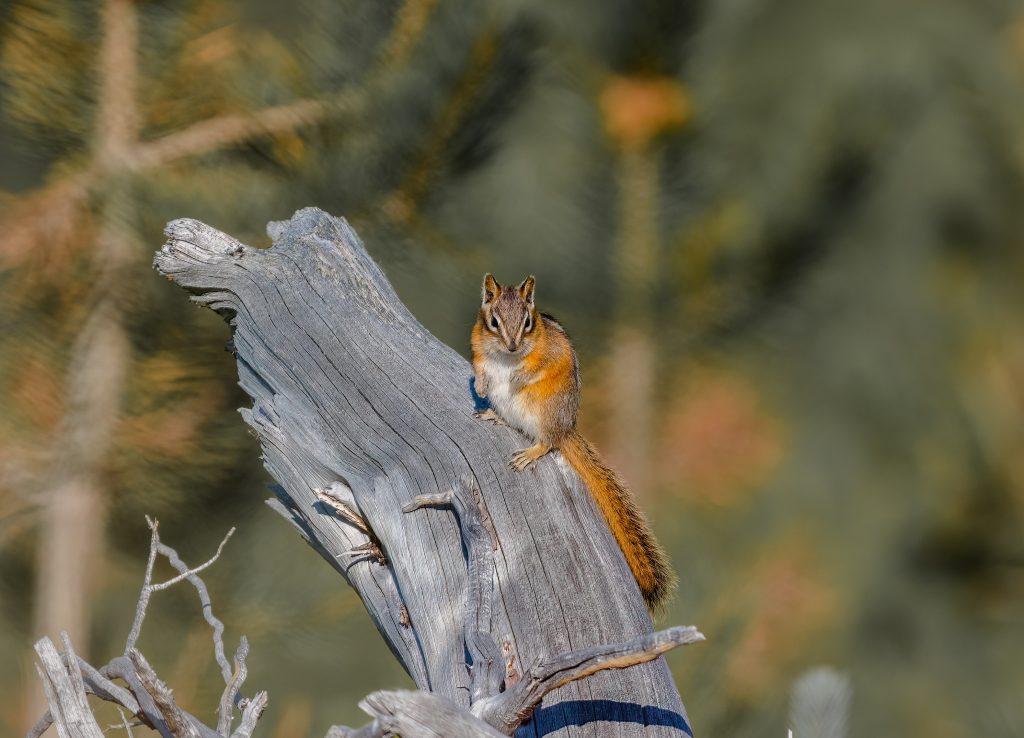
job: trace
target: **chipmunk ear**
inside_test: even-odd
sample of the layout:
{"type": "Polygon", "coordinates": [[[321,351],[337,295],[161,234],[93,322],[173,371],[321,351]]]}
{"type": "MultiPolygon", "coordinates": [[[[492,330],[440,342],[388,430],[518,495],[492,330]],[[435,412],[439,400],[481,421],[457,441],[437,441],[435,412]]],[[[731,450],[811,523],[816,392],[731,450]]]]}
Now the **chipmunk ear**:
{"type": "Polygon", "coordinates": [[[500,294],[501,289],[492,274],[486,273],[484,277],[482,288],[482,303],[485,304],[489,303],[496,299],[500,294]]]}
{"type": "Polygon", "coordinates": [[[524,301],[531,307],[533,307],[534,303],[535,279],[533,275],[529,276],[519,285],[518,290],[524,301]]]}

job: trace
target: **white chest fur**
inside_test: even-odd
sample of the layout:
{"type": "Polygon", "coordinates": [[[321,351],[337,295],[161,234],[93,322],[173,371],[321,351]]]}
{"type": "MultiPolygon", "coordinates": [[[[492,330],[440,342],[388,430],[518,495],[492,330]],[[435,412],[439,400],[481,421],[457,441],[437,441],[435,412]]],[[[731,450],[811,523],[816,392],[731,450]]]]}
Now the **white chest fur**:
{"type": "Polygon", "coordinates": [[[534,416],[519,398],[519,393],[524,385],[522,378],[518,373],[520,362],[519,357],[498,354],[488,357],[484,364],[484,371],[487,382],[487,398],[492,408],[505,422],[525,433],[534,440],[539,439],[539,429],[534,416]]]}

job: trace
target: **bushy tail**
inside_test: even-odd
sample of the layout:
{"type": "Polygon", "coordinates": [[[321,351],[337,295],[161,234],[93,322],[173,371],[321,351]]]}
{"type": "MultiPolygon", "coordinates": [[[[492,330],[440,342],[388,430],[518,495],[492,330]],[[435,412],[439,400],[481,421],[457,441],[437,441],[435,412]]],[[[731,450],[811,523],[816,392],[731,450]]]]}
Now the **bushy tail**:
{"type": "Polygon", "coordinates": [[[577,432],[572,432],[559,446],[560,452],[581,478],[595,499],[624,555],[649,608],[654,612],[663,604],[675,586],[675,578],[669,566],[666,554],[655,538],[647,520],[615,472],[603,463],[595,448],[577,432]]]}

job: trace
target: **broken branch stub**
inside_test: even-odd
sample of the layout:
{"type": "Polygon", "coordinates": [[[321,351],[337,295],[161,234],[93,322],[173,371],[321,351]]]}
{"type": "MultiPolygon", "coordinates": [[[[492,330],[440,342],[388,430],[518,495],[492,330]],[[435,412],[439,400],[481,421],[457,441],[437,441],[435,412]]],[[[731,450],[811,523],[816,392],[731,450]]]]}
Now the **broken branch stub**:
{"type": "MultiPolygon", "coordinates": [[[[288,221],[267,226],[275,245],[256,250],[196,220],[175,220],[167,226],[168,242],[155,258],[156,269],[230,321],[241,385],[254,400],[243,416],[259,435],[265,466],[278,483],[273,508],[291,520],[302,534],[356,589],[386,642],[418,685],[465,709],[472,686],[465,655],[466,565],[458,524],[448,510],[428,508],[409,516],[401,511],[417,496],[441,494],[469,479],[478,491],[497,546],[492,559],[495,592],[491,632],[514,671],[521,671],[541,657],[610,642],[628,642],[652,631],[652,624],[633,577],[600,514],[576,476],[553,453],[522,473],[509,470],[506,459],[525,442],[514,430],[477,421],[469,388],[470,368],[465,359],[436,339],[409,313],[346,221],[308,207],[288,221]],[[317,495],[329,489],[369,530],[338,517],[317,495]],[[355,556],[370,539],[380,544],[383,556],[355,556]]],[[[571,736],[677,736],[689,733],[685,711],[663,658],[625,669],[597,673],[552,690],[519,735],[571,736]]]]}

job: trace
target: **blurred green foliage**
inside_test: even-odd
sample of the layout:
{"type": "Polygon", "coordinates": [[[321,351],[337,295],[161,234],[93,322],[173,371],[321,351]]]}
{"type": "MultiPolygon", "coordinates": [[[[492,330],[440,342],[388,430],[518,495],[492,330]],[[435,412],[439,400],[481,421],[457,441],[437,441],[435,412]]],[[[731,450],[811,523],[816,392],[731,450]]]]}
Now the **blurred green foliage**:
{"type": "MultiPolygon", "coordinates": [[[[117,287],[131,362],[100,474],[108,503],[102,564],[92,588],[91,653],[102,659],[118,650],[130,624],[148,539],[142,513],[160,516],[164,538],[190,562],[204,559],[231,524],[240,530],[207,580],[230,643],[244,632],[253,644],[249,685],[271,691],[264,736],[322,735],[331,722],[358,722],[356,701],[373,688],[407,683],[349,590],[259,499],[268,480],[234,410],[243,403],[218,317],[195,309],[147,268],[166,220],[187,214],[262,246],[264,224],[309,204],[349,217],[415,314],[439,337],[465,352],[483,270],[509,281],[536,273],[539,302],[568,325],[583,358],[585,429],[637,485],[680,574],[681,590],[663,621],[699,624],[709,643],[668,657],[698,735],[785,735],[789,689],[801,672],[823,662],[847,672],[854,693],[849,735],[1019,736],[1024,729],[1024,530],[1024,233],[1024,4],[1014,0],[936,0],[929,2],[810,0],[482,2],[455,1],[138,2],[138,145],[170,140],[165,161],[108,179],[95,173],[102,3],[25,0],[0,7],[0,366],[0,657],[0,730],[12,734],[27,724],[34,581],[46,478],[68,410],[75,341],[94,306],[106,206],[131,202],[119,216],[132,233],[133,258],[117,287]],[[311,103],[284,125],[247,129],[198,149],[171,137],[210,122],[258,121],[262,110],[311,103]]],[[[191,592],[173,590],[155,597],[140,645],[186,707],[211,716],[219,690],[206,630],[191,592]]]]}

